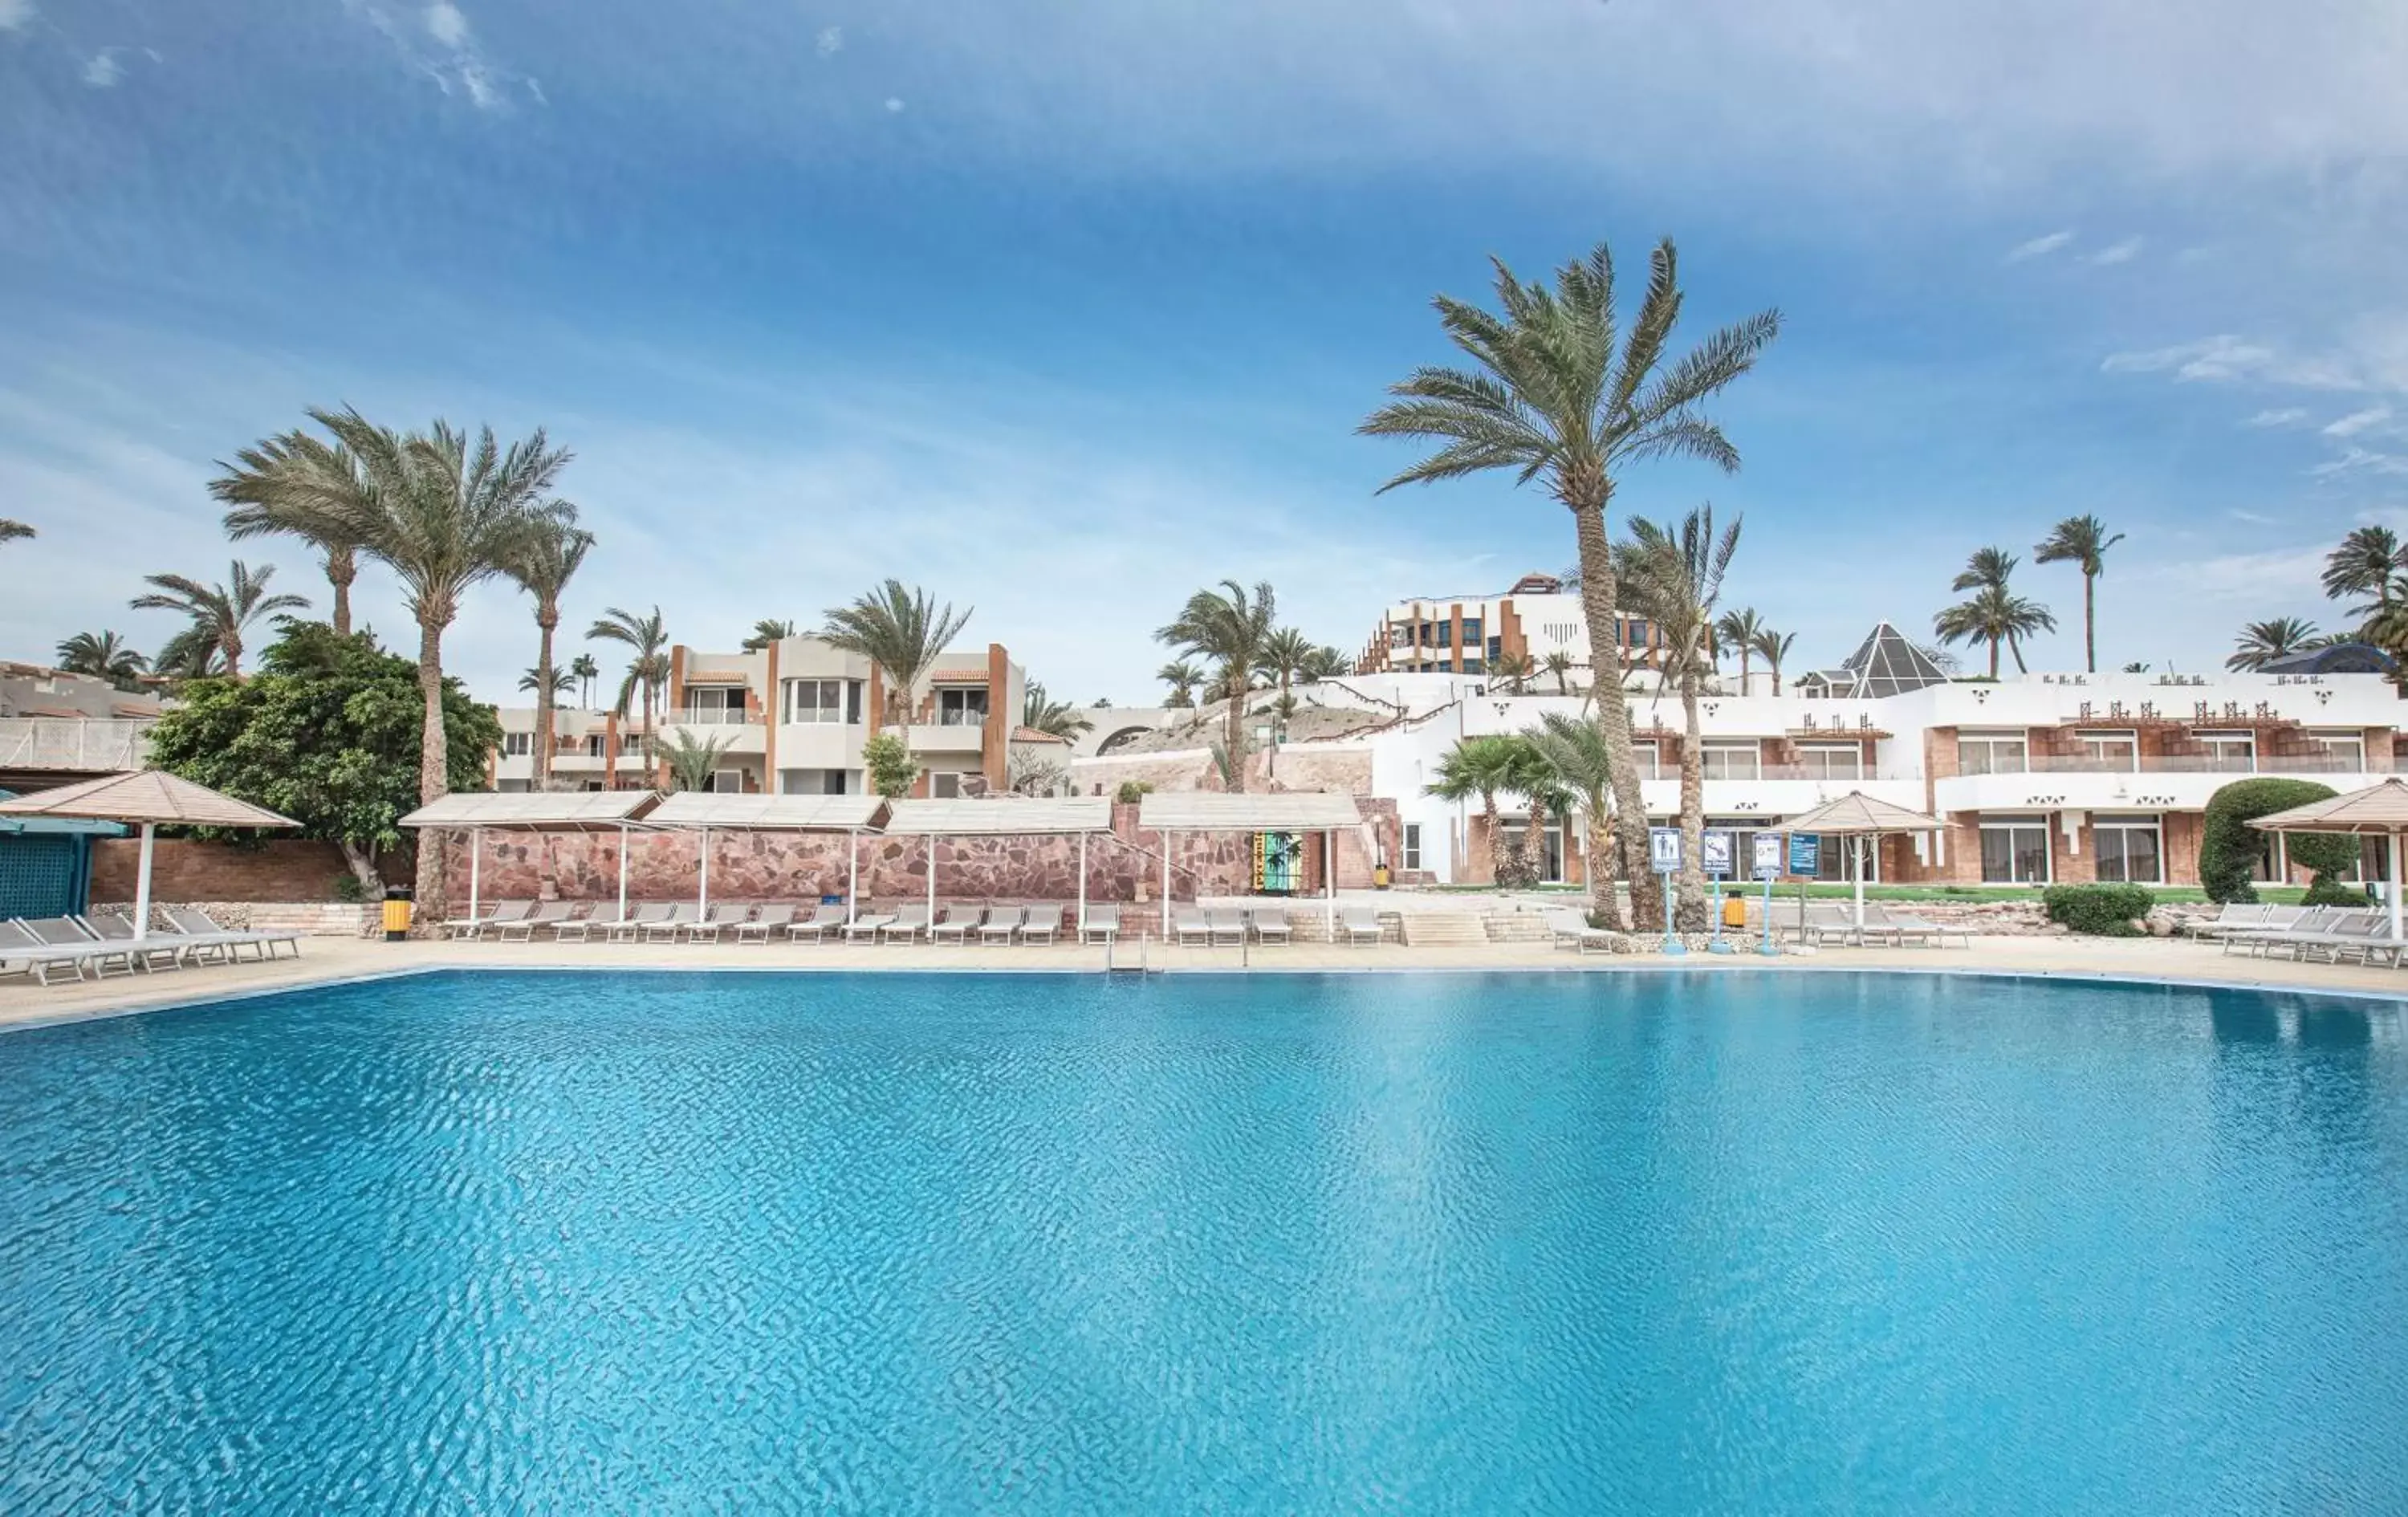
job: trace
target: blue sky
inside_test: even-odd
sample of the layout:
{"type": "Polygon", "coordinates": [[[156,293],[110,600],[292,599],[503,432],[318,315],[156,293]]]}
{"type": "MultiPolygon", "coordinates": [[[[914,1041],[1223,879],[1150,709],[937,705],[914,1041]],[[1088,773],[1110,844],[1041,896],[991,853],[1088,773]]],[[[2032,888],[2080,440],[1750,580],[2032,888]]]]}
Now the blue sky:
{"type": "MultiPolygon", "coordinates": [[[[889,572],[977,608],[969,637],[1003,640],[1061,695],[1152,699],[1153,630],[1197,583],[1269,579],[1308,634],[1353,649],[1392,595],[1490,589],[1572,556],[1562,511],[1505,479],[1371,494],[1410,452],[1351,433],[1391,379],[1442,355],[1427,296],[1482,293],[1491,253],[1530,272],[1607,239],[1636,283],[1654,237],[1681,243],[1690,332],[1773,305],[1786,335],[1717,412],[1747,459],[1736,478],[1679,465],[1633,471],[1622,506],[1663,518],[1707,498],[1747,522],[1730,596],[1798,634],[1801,664],[1836,661],[1877,616],[1925,628],[1966,553],[1991,541],[2023,552],[2060,516],[2092,510],[2127,534],[2102,586],[2101,660],[2211,666],[2244,619],[2332,614],[2314,587],[2316,559],[2351,524],[2408,520],[2408,22],[2397,6],[1870,0],[1248,0],[1135,6],[1113,0],[708,0],[538,6],[523,0],[0,0],[0,510],[43,532],[0,555],[0,656],[40,657],[66,633],[111,625],[153,648],[173,625],[123,606],[148,571],[223,575],[210,463],[320,404],[355,404],[382,421],[544,425],[580,455],[564,481],[601,539],[567,609],[661,603],[680,640],[726,648],[760,615],[805,622],[889,572]]],[[[487,698],[506,699],[534,648],[524,600],[498,584],[471,601],[450,659],[487,698]]],[[[2021,585],[2061,616],[2042,663],[2078,659],[2078,576],[2027,565],[2021,585]]],[[[255,543],[283,587],[323,594],[301,551],[255,543]]],[[[405,648],[407,618],[371,570],[362,610],[405,648]]]]}

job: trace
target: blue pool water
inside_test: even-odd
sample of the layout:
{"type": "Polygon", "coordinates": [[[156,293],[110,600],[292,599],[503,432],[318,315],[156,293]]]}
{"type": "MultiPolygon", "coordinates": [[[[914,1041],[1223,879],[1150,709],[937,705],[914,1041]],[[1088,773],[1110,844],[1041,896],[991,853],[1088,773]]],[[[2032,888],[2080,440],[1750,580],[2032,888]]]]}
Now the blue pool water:
{"type": "Polygon", "coordinates": [[[902,977],[486,975],[393,980],[0,1038],[0,1510],[988,1512],[1309,1511],[2397,1512],[2408,1510],[2408,1044],[2396,1006],[2218,992],[1886,976],[902,977]]]}

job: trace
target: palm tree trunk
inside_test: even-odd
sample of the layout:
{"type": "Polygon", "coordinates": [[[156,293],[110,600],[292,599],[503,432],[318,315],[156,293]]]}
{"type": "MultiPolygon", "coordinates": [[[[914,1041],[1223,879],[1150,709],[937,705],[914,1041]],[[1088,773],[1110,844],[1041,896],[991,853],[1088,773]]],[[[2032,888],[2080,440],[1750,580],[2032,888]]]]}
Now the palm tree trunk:
{"type": "Polygon", "coordinates": [[[348,637],[351,631],[350,592],[356,576],[354,551],[347,546],[328,549],[324,568],[332,589],[332,626],[337,636],[348,637]]]}
{"type": "Polygon", "coordinates": [[[1740,650],[1741,670],[1741,695],[1746,694],[1751,672],[1751,650],[1743,644],[1740,650]]]}
{"type": "Polygon", "coordinates": [[[1598,920],[1609,929],[1621,930],[1626,920],[1612,881],[1615,875],[1631,881],[1631,920],[1639,931],[1661,927],[1661,909],[1642,885],[1646,864],[1646,813],[1636,766],[1617,637],[1617,594],[1604,520],[1605,494],[1592,506],[1573,506],[1584,610],[1587,622],[1593,670],[1591,692],[1607,752],[1615,810],[1613,822],[1620,868],[1602,872],[1593,882],[1593,909],[1598,920]]]}
{"type": "Polygon", "coordinates": [[[2095,634],[2095,577],[2086,570],[2084,585],[2085,601],[2084,609],[2086,671],[2095,674],[2097,670],[2095,634]]]}
{"type": "MultiPolygon", "coordinates": [[[[1607,798],[1602,794],[1591,798],[1585,835],[1586,867],[1589,886],[1593,898],[1615,899],[1617,871],[1614,866],[1614,850],[1607,798]]],[[[1591,923],[1600,925],[1619,925],[1615,923],[1591,923]]]]}
{"type": "Polygon", "coordinates": [[[1675,921],[1679,930],[1688,933],[1707,931],[1707,900],[1701,853],[1703,823],[1702,764],[1702,732],[1699,707],[1700,673],[1692,668],[1682,679],[1682,696],[1684,711],[1684,733],[1681,768],[1681,824],[1684,851],[1683,864],[1675,881],[1675,921]]]}
{"type": "Polygon", "coordinates": [[[1776,661],[1771,661],[1770,666],[1772,686],[1771,694],[1777,698],[1782,694],[1782,673],[1780,664],[1776,661]]]}
{"type": "Polygon", "coordinates": [[[532,788],[539,792],[548,790],[552,768],[553,695],[552,691],[553,639],[557,614],[555,609],[549,617],[538,611],[539,654],[538,676],[536,733],[533,739],[534,764],[532,788]]]}
{"type": "Polygon", "coordinates": [[[1246,768],[1240,745],[1244,715],[1244,690],[1241,677],[1234,672],[1225,676],[1224,686],[1229,703],[1226,718],[1225,746],[1228,760],[1228,785],[1231,793],[1243,794],[1246,790],[1246,768]]]}
{"type": "Polygon", "coordinates": [[[1991,680],[1995,682],[2000,678],[2000,638],[1994,636],[1989,640],[1988,674],[1991,680]]]}
{"type": "MultiPolygon", "coordinates": [[[[448,793],[448,743],[443,713],[440,640],[444,623],[422,614],[419,679],[424,704],[420,784],[421,805],[431,803],[448,793]]],[[[415,879],[415,929],[420,936],[433,937],[437,924],[449,917],[445,870],[447,861],[446,834],[440,827],[419,830],[415,879]]]]}
{"type": "Polygon", "coordinates": [[[2010,636],[2007,640],[2008,649],[2014,659],[2019,674],[2028,672],[2023,656],[2020,651],[2020,641],[2018,637],[2010,636]]]}

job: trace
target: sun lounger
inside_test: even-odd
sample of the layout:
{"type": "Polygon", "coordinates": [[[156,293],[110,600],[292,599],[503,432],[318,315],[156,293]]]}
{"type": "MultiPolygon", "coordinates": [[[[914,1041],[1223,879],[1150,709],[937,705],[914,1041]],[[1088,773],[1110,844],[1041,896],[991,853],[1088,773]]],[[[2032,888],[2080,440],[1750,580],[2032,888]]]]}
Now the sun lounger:
{"type": "Polygon", "coordinates": [[[648,902],[636,905],[617,922],[606,928],[606,939],[611,942],[636,942],[651,930],[671,921],[676,908],[671,903],[660,902],[648,902]]]}
{"type": "Polygon", "coordinates": [[[2237,928],[2264,926],[2270,924],[2274,907],[2255,903],[2225,903],[2215,917],[2209,919],[2193,919],[2184,924],[2183,931],[2186,936],[2200,938],[2217,937],[2237,928]]]}
{"type": "Polygon", "coordinates": [[[1089,907],[1085,919],[1079,928],[1079,940],[1083,943],[1099,943],[1108,945],[1115,941],[1120,928],[1121,911],[1117,904],[1089,907]]]}
{"type": "Polygon", "coordinates": [[[1064,911],[1057,903],[1029,907],[1020,931],[1020,940],[1025,945],[1041,942],[1051,945],[1056,942],[1064,922],[1064,911]]]}
{"type": "Polygon", "coordinates": [[[150,935],[136,947],[132,921],[118,913],[96,913],[78,919],[95,939],[106,942],[128,944],[137,967],[147,970],[157,969],[159,960],[164,957],[169,968],[182,968],[191,963],[194,946],[180,935],[170,933],[150,935]]]}
{"type": "Polygon", "coordinates": [[[796,908],[790,903],[775,903],[763,906],[751,920],[737,924],[734,941],[738,944],[751,940],[767,944],[771,931],[785,930],[792,923],[796,908]]]}
{"type": "Polygon", "coordinates": [[[66,951],[69,955],[79,954],[90,964],[95,978],[106,978],[114,964],[117,971],[131,975],[136,968],[135,957],[125,947],[102,942],[92,931],[70,916],[18,920],[17,926],[42,948],[66,951]]]}
{"type": "Polygon", "coordinates": [[[718,941],[726,929],[742,925],[749,920],[752,910],[750,905],[736,903],[719,903],[711,906],[700,919],[684,924],[689,942],[718,941]]]}
{"type": "Polygon", "coordinates": [[[1292,932],[1285,909],[1252,909],[1246,912],[1247,923],[1256,941],[1265,944],[1292,942],[1292,932]]]}
{"type": "Polygon", "coordinates": [[[133,962],[122,953],[87,937],[72,942],[51,942],[37,935],[22,921],[12,920],[0,923],[0,964],[19,964],[43,986],[53,984],[52,972],[64,966],[79,981],[87,966],[94,966],[107,958],[123,959],[130,973],[133,962]]]}
{"type": "Polygon", "coordinates": [[[924,904],[902,906],[892,919],[880,929],[880,939],[886,942],[916,942],[926,933],[930,921],[929,908],[924,904]]]}
{"type": "MultiPolygon", "coordinates": [[[[1961,926],[1947,926],[1901,911],[1882,908],[1878,909],[1880,924],[1890,932],[1901,946],[1910,938],[1943,949],[1947,938],[1953,936],[1960,939],[1968,950],[1971,949],[1971,933],[1961,926]]],[[[1876,909],[1868,907],[1869,920],[1876,909]]]]}
{"type": "Polygon", "coordinates": [[[622,908],[614,901],[597,904],[585,917],[552,923],[556,942],[578,941],[590,941],[597,930],[607,935],[623,923],[622,908]]]}
{"type": "Polygon", "coordinates": [[[523,920],[537,905],[532,900],[511,900],[497,903],[483,916],[467,916],[446,921],[439,924],[446,936],[455,941],[480,937],[487,929],[523,920]]]}
{"type": "Polygon", "coordinates": [[[966,946],[969,939],[968,935],[981,924],[984,917],[984,910],[979,908],[947,907],[940,909],[938,919],[928,928],[928,937],[933,944],[948,941],[966,946]]]}
{"type": "Polygon", "coordinates": [[[533,931],[539,927],[553,927],[568,920],[574,910],[574,903],[554,901],[540,904],[530,912],[514,920],[493,924],[487,930],[496,941],[510,941],[515,934],[516,941],[531,942],[533,931]]]}
{"type": "Polygon", "coordinates": [[[1001,944],[1008,945],[1026,919],[1026,908],[1015,906],[990,909],[983,923],[978,929],[982,945],[1001,944]]]}
{"type": "Polygon", "coordinates": [[[848,942],[864,937],[874,942],[880,931],[896,920],[894,913],[874,913],[862,916],[841,927],[842,936],[848,942]]]}
{"type": "Polygon", "coordinates": [[[840,905],[824,904],[818,907],[810,918],[791,923],[786,929],[790,942],[822,941],[828,931],[841,929],[845,924],[846,908],[840,905]]]}
{"type": "Polygon", "coordinates": [[[300,957],[301,932],[287,930],[233,930],[222,927],[199,909],[189,907],[166,907],[162,911],[172,927],[197,940],[210,940],[226,945],[230,950],[251,946],[260,958],[272,957],[277,947],[290,947],[294,957],[300,957]]]}
{"type": "Polygon", "coordinates": [[[696,923],[701,917],[696,903],[681,901],[669,905],[665,913],[656,919],[638,923],[641,937],[644,942],[674,942],[680,934],[696,923]]]}
{"type": "Polygon", "coordinates": [[[1579,911],[1573,910],[1556,910],[1546,913],[1546,919],[1555,948],[1570,948],[1584,953],[1593,951],[1611,952],[1612,935],[1606,930],[1592,927],[1579,911]]]}
{"type": "MultiPolygon", "coordinates": [[[[1806,909],[1806,920],[1801,927],[1794,913],[1776,911],[1778,930],[1785,937],[1803,945],[1819,946],[1828,940],[1836,940],[1843,944],[1861,941],[1851,905],[1837,903],[1809,903],[1806,909]]],[[[1874,931],[1875,917],[1872,907],[1867,909],[1868,932],[1874,931]]]]}
{"type": "Polygon", "coordinates": [[[1176,908],[1173,914],[1173,930],[1176,940],[1182,946],[1192,941],[1209,945],[1211,939],[1211,923],[1203,909],[1193,908],[1176,908]]]}
{"type": "Polygon", "coordinates": [[[2229,954],[2235,951],[2262,956],[2287,937],[2328,931],[2344,919],[2344,913],[2329,907],[2305,909],[2286,923],[2276,925],[2270,922],[2264,924],[2234,926],[2221,934],[2223,952],[2229,954]]]}
{"type": "Polygon", "coordinates": [[[1215,908],[1208,912],[1210,941],[1214,945],[1238,945],[1244,943],[1246,932],[1244,913],[1240,909],[1232,908],[1215,908]]]}
{"type": "Polygon", "coordinates": [[[1346,906],[1340,909],[1339,926],[1350,944],[1377,946],[1384,936],[1376,912],[1370,906],[1346,906]]]}

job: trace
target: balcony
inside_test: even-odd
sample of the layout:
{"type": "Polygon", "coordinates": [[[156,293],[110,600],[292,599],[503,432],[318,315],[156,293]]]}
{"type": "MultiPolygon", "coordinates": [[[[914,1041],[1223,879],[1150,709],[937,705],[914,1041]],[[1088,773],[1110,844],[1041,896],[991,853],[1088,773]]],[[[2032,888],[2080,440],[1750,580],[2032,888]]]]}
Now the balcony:
{"type": "Polygon", "coordinates": [[[935,724],[912,724],[907,730],[907,739],[913,752],[921,754],[954,754],[982,752],[983,744],[983,718],[975,722],[945,723],[935,724]]]}
{"type": "Polygon", "coordinates": [[[2386,776],[2288,758],[2262,760],[2253,768],[2214,766],[2214,761],[2189,755],[2132,767],[2107,767],[2097,761],[2066,761],[2023,772],[1968,774],[1936,780],[1933,786],[1935,809],[1942,812],[2079,809],[2084,810],[2201,810],[2217,790],[2250,774],[2312,776],[2340,793],[2374,784],[2386,776]]]}
{"type": "Polygon", "coordinates": [[[2214,753],[2108,757],[2086,754],[2031,754],[2020,765],[2011,762],[1994,765],[1980,759],[1960,768],[1960,775],[2063,774],[2266,775],[2315,776],[2365,773],[2364,758],[2358,753],[2257,754],[2214,753]]]}

